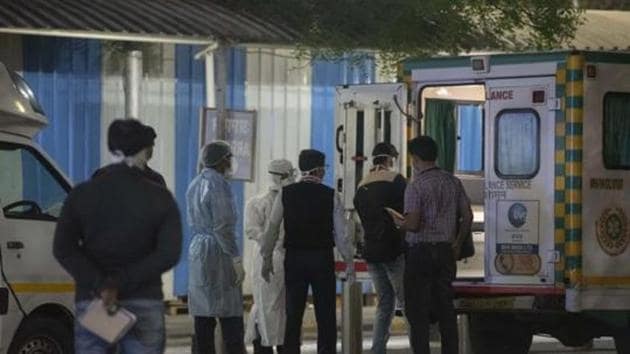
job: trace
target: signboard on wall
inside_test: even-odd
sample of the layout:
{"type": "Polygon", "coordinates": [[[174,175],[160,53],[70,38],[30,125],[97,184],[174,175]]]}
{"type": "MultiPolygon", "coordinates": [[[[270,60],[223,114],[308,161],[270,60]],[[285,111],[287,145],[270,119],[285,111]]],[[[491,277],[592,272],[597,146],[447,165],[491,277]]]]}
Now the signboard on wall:
{"type": "Polygon", "coordinates": [[[254,177],[254,169],[256,138],[256,111],[245,111],[227,110],[222,126],[219,126],[217,110],[213,108],[202,108],[200,139],[201,146],[216,140],[223,140],[227,142],[231,145],[233,157],[232,162],[233,173],[231,179],[236,180],[253,181],[254,177]]]}

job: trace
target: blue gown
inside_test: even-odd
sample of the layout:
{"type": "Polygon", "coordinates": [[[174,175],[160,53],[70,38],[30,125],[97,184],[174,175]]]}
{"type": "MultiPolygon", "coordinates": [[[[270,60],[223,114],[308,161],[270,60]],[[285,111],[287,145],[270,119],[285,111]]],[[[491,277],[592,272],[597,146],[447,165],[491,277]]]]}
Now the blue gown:
{"type": "Polygon", "coordinates": [[[192,316],[219,317],[236,317],[243,316],[243,298],[240,284],[235,284],[236,276],[233,266],[233,257],[240,256],[236,241],[235,228],[237,220],[237,211],[230,185],[224,176],[213,169],[206,168],[190,184],[187,193],[187,206],[188,222],[192,231],[192,238],[189,249],[189,282],[188,286],[189,292],[188,303],[189,311],[192,316]]]}

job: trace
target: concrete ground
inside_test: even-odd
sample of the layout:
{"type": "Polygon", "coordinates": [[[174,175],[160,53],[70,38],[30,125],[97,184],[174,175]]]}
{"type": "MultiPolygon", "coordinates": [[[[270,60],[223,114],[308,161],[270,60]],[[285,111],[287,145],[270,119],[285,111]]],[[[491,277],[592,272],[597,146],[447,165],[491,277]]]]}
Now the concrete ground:
{"type": "MultiPolygon", "coordinates": [[[[616,353],[613,340],[609,338],[601,338],[594,341],[592,348],[566,348],[555,339],[536,335],[529,353],[544,354],[563,354],[567,353],[576,354],[611,354],[616,353]]],[[[193,329],[192,319],[187,315],[177,315],[175,316],[167,316],[166,322],[167,330],[167,347],[166,354],[186,354],[190,352],[193,329]]],[[[406,328],[404,320],[397,316],[392,323],[392,336],[388,344],[388,353],[404,354],[411,353],[406,335],[406,328]]],[[[302,353],[316,353],[316,324],[312,307],[306,309],[304,320],[304,343],[302,347],[302,353]]],[[[371,334],[375,311],[375,307],[363,307],[363,345],[364,353],[368,353],[371,345],[371,334]]],[[[438,340],[431,342],[432,353],[440,353],[440,345],[438,340]]],[[[341,345],[338,343],[338,352],[341,353],[341,345]]],[[[252,353],[251,344],[247,350],[252,353]]],[[[338,322],[342,316],[338,313],[338,322]]]]}

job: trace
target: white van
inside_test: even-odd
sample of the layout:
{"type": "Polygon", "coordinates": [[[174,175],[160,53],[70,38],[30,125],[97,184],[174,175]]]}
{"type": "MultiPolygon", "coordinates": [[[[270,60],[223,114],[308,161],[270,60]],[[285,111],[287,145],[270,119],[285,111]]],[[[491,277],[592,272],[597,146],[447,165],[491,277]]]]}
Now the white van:
{"type": "Polygon", "coordinates": [[[457,311],[469,316],[472,347],[475,353],[528,353],[533,334],[550,334],[567,345],[579,346],[598,336],[614,336],[619,353],[630,353],[630,186],[630,53],[572,51],[408,60],[402,63],[401,82],[393,84],[346,86],[338,87],[337,118],[336,188],[345,195],[345,207],[352,213],[352,199],[358,182],[369,167],[369,153],[376,142],[387,141],[397,146],[401,154],[398,168],[410,177],[406,151],[407,140],[422,133],[434,137],[440,148],[437,162],[461,179],[473,204],[476,256],[458,265],[458,280],[455,285],[457,311]]]}
{"type": "Polygon", "coordinates": [[[73,316],[74,284],[72,278],[67,274],[53,257],[52,247],[55,225],[65,199],[71,187],[69,180],[65,177],[46,154],[33,142],[33,138],[47,123],[47,119],[28,85],[18,74],[7,69],[4,64],[0,63],[0,208],[0,269],[1,273],[0,292],[0,353],[53,353],[64,354],[73,352],[73,316]]]}

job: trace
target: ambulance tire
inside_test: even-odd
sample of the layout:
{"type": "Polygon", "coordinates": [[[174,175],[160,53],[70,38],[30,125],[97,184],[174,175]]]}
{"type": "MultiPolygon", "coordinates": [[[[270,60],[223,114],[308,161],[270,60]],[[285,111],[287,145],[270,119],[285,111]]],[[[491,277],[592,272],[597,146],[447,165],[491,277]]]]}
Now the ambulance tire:
{"type": "Polygon", "coordinates": [[[470,314],[470,319],[469,328],[471,349],[474,354],[527,354],[532,343],[533,335],[527,326],[515,321],[510,315],[484,314],[470,314]]]}
{"type": "Polygon", "coordinates": [[[36,353],[55,354],[70,354],[74,353],[74,339],[73,328],[67,324],[51,318],[38,316],[34,318],[28,319],[22,324],[13,340],[8,353],[11,354],[32,354],[36,353]]]}

